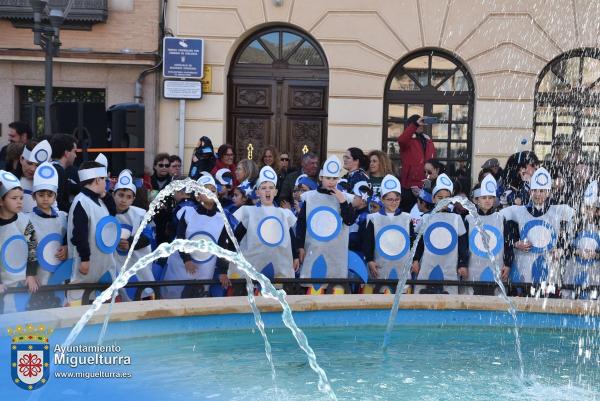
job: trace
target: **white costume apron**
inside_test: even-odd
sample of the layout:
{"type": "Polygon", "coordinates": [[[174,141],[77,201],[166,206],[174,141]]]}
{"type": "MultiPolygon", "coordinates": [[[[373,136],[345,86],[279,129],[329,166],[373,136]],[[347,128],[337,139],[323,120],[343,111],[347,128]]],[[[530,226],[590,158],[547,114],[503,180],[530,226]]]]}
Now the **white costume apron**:
{"type": "Polygon", "coordinates": [[[555,282],[558,278],[558,272],[550,271],[547,261],[547,253],[556,247],[562,221],[572,222],[574,215],[574,210],[566,205],[551,205],[543,216],[533,217],[524,206],[514,205],[504,209],[500,212],[506,220],[514,221],[519,225],[520,241],[527,239],[532,245],[531,251],[527,252],[514,248],[515,260],[511,270],[511,281],[519,283],[538,283],[550,279],[555,282]]]}
{"type": "MultiPolygon", "coordinates": [[[[184,218],[187,224],[185,238],[195,240],[203,239],[210,240],[217,244],[224,226],[224,217],[222,213],[218,212],[213,216],[209,216],[198,213],[194,207],[184,207],[177,214],[178,219],[184,218]]],[[[195,274],[188,273],[178,251],[168,257],[168,266],[164,276],[164,280],[208,280],[213,279],[216,266],[217,258],[214,254],[202,252],[195,252],[191,253],[192,260],[198,267],[195,274]]],[[[166,286],[161,288],[161,294],[163,298],[180,298],[183,290],[185,286],[166,286]]]]}
{"type": "MultiPolygon", "coordinates": [[[[494,277],[495,267],[489,257],[488,250],[485,245],[481,233],[477,227],[473,216],[469,215],[466,218],[469,225],[469,246],[470,254],[468,270],[469,272],[468,281],[482,281],[495,282],[494,277]]],[[[498,213],[494,213],[490,215],[478,216],[489,239],[488,247],[491,253],[495,258],[497,264],[503,265],[504,237],[504,226],[503,217],[498,213]]]]}
{"type": "MultiPolygon", "coordinates": [[[[69,220],[67,229],[69,257],[73,257],[73,271],[71,277],[71,284],[82,283],[96,283],[107,272],[114,276],[115,266],[114,254],[120,238],[120,225],[117,219],[109,214],[108,210],[100,198],[98,204],[81,192],[75,198],[71,206],[69,215],[73,217],[73,212],[77,204],[81,204],[88,217],[88,227],[89,229],[88,240],[90,250],[89,271],[85,276],[79,272],[79,267],[82,262],[75,246],[72,242],[73,236],[73,223],[72,219],[69,220]]],[[[83,290],[73,290],[68,292],[68,296],[69,302],[80,300],[83,294],[83,290]]]]}
{"type": "MultiPolygon", "coordinates": [[[[0,227],[0,255],[1,269],[0,273],[3,284],[8,287],[16,287],[25,284],[28,253],[28,244],[24,234],[26,228],[29,222],[29,215],[18,213],[17,220],[10,224],[0,227]]],[[[17,312],[15,293],[3,296],[4,308],[3,313],[17,312]]]]}
{"type": "MultiPolygon", "coordinates": [[[[296,218],[289,210],[270,206],[243,206],[234,213],[234,217],[246,228],[247,232],[240,242],[240,249],[243,255],[255,269],[271,279],[277,277],[294,278],[293,261],[290,233],[290,229],[296,222],[296,218]]],[[[230,278],[238,278],[243,276],[235,264],[230,263],[228,274],[230,278]]]]}
{"type": "Polygon", "coordinates": [[[403,213],[394,216],[390,216],[379,213],[373,213],[368,215],[368,221],[372,221],[374,228],[375,250],[374,254],[378,269],[378,279],[396,279],[400,277],[402,269],[406,269],[410,259],[410,228],[411,218],[409,214],[403,213]]]}
{"type": "MultiPolygon", "coordinates": [[[[442,212],[431,215],[422,222],[424,231],[423,235],[424,247],[424,252],[420,264],[420,270],[418,278],[424,280],[458,280],[457,270],[458,256],[458,237],[466,233],[466,229],[459,215],[453,213],[442,212]]],[[[458,288],[455,286],[448,286],[442,289],[450,294],[458,294],[458,288]]],[[[425,286],[415,286],[415,293],[419,293],[421,289],[425,289],[425,286]]]]}
{"type": "Polygon", "coordinates": [[[67,213],[58,210],[58,216],[54,218],[39,217],[34,211],[30,215],[30,220],[34,227],[38,244],[36,253],[38,264],[38,268],[36,277],[41,285],[46,285],[52,273],[56,271],[63,262],[57,259],[55,255],[58,250],[63,244],[63,240],[67,231],[67,213]]]}
{"type": "MultiPolygon", "coordinates": [[[[348,257],[349,227],[343,223],[340,213],[340,204],[335,196],[320,193],[316,191],[305,192],[306,218],[305,256],[301,271],[301,278],[348,278],[348,257]]],[[[350,203],[352,196],[347,195],[350,203]]]]}
{"type": "MultiPolygon", "coordinates": [[[[591,259],[583,259],[581,256],[573,254],[566,262],[562,280],[563,284],[579,286],[585,288],[591,285],[594,286],[600,285],[600,262],[597,258],[591,259]]],[[[573,251],[580,250],[587,250],[596,252],[600,252],[600,236],[598,228],[591,224],[583,231],[577,234],[572,244],[573,251]]]]}
{"type": "MultiPolygon", "coordinates": [[[[116,217],[121,225],[121,239],[128,239],[134,237],[143,220],[146,211],[140,207],[130,206],[128,210],[124,213],[117,213],[116,217]]],[[[120,273],[127,257],[128,251],[123,251],[117,248],[114,254],[116,267],[116,276],[120,273]]],[[[151,245],[145,247],[134,251],[128,265],[128,269],[132,266],[141,258],[151,253],[151,245]]],[[[155,281],[150,264],[137,271],[136,276],[139,281],[155,281]]],[[[154,292],[150,289],[145,289],[142,293],[142,298],[150,296],[154,292]]],[[[126,293],[121,292],[121,296],[127,297],[126,293]]]]}
{"type": "Polygon", "coordinates": [[[33,198],[33,193],[32,195],[33,187],[33,180],[29,178],[23,177],[20,180],[22,188],[24,192],[23,197],[24,195],[23,202],[23,208],[22,213],[30,213],[33,211],[33,207],[37,205],[36,204],[33,198]]]}

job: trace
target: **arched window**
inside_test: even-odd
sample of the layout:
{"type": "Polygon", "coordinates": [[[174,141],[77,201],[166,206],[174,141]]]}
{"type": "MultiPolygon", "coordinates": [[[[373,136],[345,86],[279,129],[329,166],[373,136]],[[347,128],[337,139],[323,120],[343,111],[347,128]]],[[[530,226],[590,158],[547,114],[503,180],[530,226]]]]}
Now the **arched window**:
{"type": "MultiPolygon", "coordinates": [[[[399,163],[399,146],[396,140],[403,131],[406,119],[414,114],[438,117],[439,123],[427,127],[427,132],[433,139],[439,159],[448,165],[448,171],[455,176],[464,175],[471,177],[470,167],[474,89],[471,77],[464,65],[450,54],[438,49],[429,49],[414,53],[402,59],[393,70],[386,83],[384,106],[383,146],[395,163],[399,163]]],[[[465,192],[471,188],[464,188],[465,192]]]]}
{"type": "Polygon", "coordinates": [[[233,144],[238,159],[257,157],[265,146],[271,145],[290,155],[294,165],[298,166],[303,154],[310,151],[323,156],[326,152],[327,114],[329,72],[325,55],[317,42],[306,33],[287,26],[271,26],[254,34],[241,43],[233,58],[228,77],[228,119],[227,136],[228,142],[233,144]]]}
{"type": "Polygon", "coordinates": [[[534,151],[541,159],[550,155],[555,144],[568,144],[570,149],[590,154],[600,152],[600,49],[592,48],[586,48],[570,51],[552,60],[541,72],[536,86],[534,122],[534,151]]]}

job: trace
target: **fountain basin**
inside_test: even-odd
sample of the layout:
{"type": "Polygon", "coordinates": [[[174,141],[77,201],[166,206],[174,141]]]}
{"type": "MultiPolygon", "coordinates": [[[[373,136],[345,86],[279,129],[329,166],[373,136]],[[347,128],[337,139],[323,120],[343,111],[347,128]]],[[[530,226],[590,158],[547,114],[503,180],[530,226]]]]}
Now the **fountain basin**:
{"type": "MultiPolygon", "coordinates": [[[[514,299],[521,329],[527,378],[522,383],[518,378],[518,365],[511,331],[513,323],[503,300],[493,297],[434,295],[405,295],[402,299],[394,333],[387,355],[383,355],[380,348],[393,297],[389,295],[342,295],[338,296],[288,296],[298,324],[306,333],[339,398],[357,400],[388,399],[438,399],[485,400],[500,396],[531,399],[596,399],[600,386],[596,337],[598,326],[598,304],[594,302],[557,300],[514,299]]],[[[0,386],[9,399],[25,399],[32,394],[46,400],[66,400],[73,399],[104,400],[129,394],[135,399],[158,400],[179,399],[248,400],[269,399],[308,400],[325,399],[316,386],[316,377],[307,364],[306,359],[281,321],[279,304],[261,297],[257,298],[273,347],[273,356],[278,375],[277,388],[273,385],[260,336],[255,329],[253,317],[245,297],[147,301],[115,304],[105,344],[120,346],[120,353],[107,355],[131,356],[131,365],[72,367],[52,364],[50,381],[38,390],[27,392],[11,383],[10,366],[4,365],[0,386]],[[129,379],[56,378],[56,371],[71,372],[129,371],[134,376],[129,379]]],[[[50,339],[51,351],[66,338],[68,332],[87,308],[79,307],[46,310],[1,316],[0,360],[10,360],[10,338],[6,336],[6,327],[28,324],[53,326],[57,329],[50,339]]],[[[108,306],[103,306],[82,332],[75,344],[95,344],[108,306]]]]}

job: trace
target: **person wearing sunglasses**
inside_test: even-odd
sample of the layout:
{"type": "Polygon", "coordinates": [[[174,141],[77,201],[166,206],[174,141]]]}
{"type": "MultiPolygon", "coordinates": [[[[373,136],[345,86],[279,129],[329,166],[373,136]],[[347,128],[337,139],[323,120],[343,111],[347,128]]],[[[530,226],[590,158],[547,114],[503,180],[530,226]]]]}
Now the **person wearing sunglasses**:
{"type": "Polygon", "coordinates": [[[154,172],[151,178],[152,191],[159,191],[163,189],[166,185],[170,183],[171,179],[170,172],[170,165],[169,154],[165,153],[160,153],[155,156],[153,166],[154,172]]]}

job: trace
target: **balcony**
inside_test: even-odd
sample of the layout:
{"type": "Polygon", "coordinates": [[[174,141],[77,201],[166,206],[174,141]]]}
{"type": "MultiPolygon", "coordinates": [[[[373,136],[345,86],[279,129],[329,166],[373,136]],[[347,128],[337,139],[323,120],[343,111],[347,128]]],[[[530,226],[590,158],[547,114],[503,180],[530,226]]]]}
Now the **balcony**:
{"type": "MultiPolygon", "coordinates": [[[[73,6],[65,21],[61,29],[91,30],[94,24],[107,22],[108,14],[108,0],[74,0],[73,6]]],[[[33,12],[30,4],[30,0],[0,0],[0,19],[10,20],[15,27],[20,28],[31,28],[33,24],[33,12]]],[[[52,7],[64,10],[69,0],[49,0],[49,3],[52,7]]]]}

